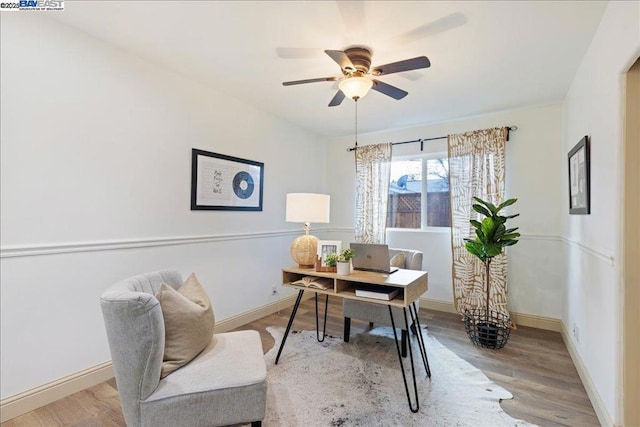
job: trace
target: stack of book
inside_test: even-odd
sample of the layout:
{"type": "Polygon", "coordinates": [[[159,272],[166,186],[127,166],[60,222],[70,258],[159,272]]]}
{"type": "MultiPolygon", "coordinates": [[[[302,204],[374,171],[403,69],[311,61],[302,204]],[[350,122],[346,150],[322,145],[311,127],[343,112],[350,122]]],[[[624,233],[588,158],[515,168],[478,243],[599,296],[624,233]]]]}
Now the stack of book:
{"type": "Polygon", "coordinates": [[[359,297],[363,297],[389,301],[396,297],[399,293],[401,289],[393,287],[380,285],[372,285],[358,284],[355,291],[355,295],[359,297]]]}

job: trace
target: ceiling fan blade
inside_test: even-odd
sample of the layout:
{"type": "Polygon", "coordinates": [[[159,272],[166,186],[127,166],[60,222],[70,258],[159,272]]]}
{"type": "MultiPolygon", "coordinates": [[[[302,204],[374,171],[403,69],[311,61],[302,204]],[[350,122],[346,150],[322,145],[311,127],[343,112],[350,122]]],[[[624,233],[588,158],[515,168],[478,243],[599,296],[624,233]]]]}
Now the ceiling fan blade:
{"type": "Polygon", "coordinates": [[[371,74],[376,76],[380,75],[384,75],[423,68],[427,68],[431,65],[429,60],[426,56],[422,56],[387,64],[380,66],[373,67],[371,74]]]}
{"type": "Polygon", "coordinates": [[[325,53],[329,56],[340,66],[342,70],[353,71],[357,70],[345,52],[336,50],[325,50],[325,53]]]}
{"type": "Polygon", "coordinates": [[[345,94],[340,90],[338,90],[338,92],[336,94],[332,99],[328,105],[329,107],[336,106],[340,105],[345,98],[345,94]]]}
{"type": "Polygon", "coordinates": [[[309,83],[317,82],[332,81],[336,81],[338,77],[327,77],[323,78],[318,78],[301,80],[284,82],[282,83],[285,87],[286,86],[309,83]]]}
{"type": "Polygon", "coordinates": [[[408,95],[408,92],[405,91],[396,87],[377,80],[373,79],[374,85],[373,83],[372,89],[391,97],[397,100],[401,99],[408,95]]]}
{"type": "Polygon", "coordinates": [[[459,12],[457,12],[445,16],[429,23],[418,27],[393,38],[391,43],[403,44],[407,44],[426,37],[450,30],[463,25],[467,23],[467,19],[465,15],[459,12]]]}

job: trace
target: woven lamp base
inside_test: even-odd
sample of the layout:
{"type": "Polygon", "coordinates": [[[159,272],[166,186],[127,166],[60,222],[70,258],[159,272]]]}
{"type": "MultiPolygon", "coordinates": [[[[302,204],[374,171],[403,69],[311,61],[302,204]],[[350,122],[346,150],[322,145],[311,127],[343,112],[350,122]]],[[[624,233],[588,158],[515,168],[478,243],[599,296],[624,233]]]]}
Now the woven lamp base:
{"type": "Polygon", "coordinates": [[[310,268],[314,267],[317,256],[317,244],[318,240],[315,236],[309,235],[303,235],[296,238],[292,243],[290,250],[291,255],[294,261],[298,264],[300,268],[310,268]]]}

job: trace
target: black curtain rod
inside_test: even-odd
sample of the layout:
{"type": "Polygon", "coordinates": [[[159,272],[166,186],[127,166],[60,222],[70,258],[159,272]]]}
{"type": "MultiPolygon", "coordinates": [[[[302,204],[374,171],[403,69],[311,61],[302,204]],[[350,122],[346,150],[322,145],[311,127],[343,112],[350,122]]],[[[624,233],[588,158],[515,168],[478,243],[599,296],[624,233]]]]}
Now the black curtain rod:
{"type": "MultiPolygon", "coordinates": [[[[407,141],[397,142],[393,142],[392,145],[399,145],[420,142],[420,151],[423,151],[423,143],[426,141],[438,140],[443,139],[447,139],[447,136],[442,136],[440,137],[426,138],[407,141]]],[[[509,135],[510,131],[517,131],[519,127],[515,126],[507,127],[507,136],[506,141],[509,141],[509,135]]],[[[347,148],[348,152],[354,151],[358,148],[356,144],[356,147],[347,148]]]]}

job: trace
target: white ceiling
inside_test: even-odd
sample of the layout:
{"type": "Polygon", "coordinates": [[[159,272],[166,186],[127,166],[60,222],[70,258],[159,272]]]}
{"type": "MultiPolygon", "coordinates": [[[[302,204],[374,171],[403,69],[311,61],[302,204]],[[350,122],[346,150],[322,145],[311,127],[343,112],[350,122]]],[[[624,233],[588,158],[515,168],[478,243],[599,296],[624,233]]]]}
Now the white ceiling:
{"type": "Polygon", "coordinates": [[[358,102],[358,128],[361,133],[445,121],[500,110],[558,102],[562,100],[603,14],[607,2],[591,1],[434,1],[374,1],[352,2],[320,1],[66,1],[64,12],[48,15],[149,60],[276,115],[320,135],[335,136],[352,134],[354,130],[354,102],[348,98],[338,107],[327,106],[337,90],[335,82],[326,82],[284,87],[282,81],[321,77],[340,76],[339,66],[323,53],[324,49],[343,50],[356,44],[371,47],[374,66],[425,55],[432,63],[431,68],[379,77],[383,81],[409,91],[409,96],[397,101],[373,90],[358,102]]]}

